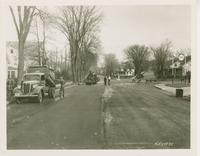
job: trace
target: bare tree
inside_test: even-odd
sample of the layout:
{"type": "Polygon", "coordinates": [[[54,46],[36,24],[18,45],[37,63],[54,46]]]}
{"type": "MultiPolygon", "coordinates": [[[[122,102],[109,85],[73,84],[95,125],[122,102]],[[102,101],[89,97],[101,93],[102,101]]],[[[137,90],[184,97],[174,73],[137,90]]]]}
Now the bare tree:
{"type": "Polygon", "coordinates": [[[39,26],[38,22],[39,24],[38,20],[37,16],[36,16],[33,22],[34,25],[32,25],[32,32],[30,32],[36,36],[36,39],[37,43],[36,41],[37,47],[37,54],[34,54],[36,59],[37,59],[39,65],[43,64],[40,62],[42,62],[41,55],[41,47],[42,47],[40,38],[39,33],[39,26]]]}
{"type": "Polygon", "coordinates": [[[38,8],[39,12],[38,10],[39,14],[39,16],[42,22],[43,31],[42,35],[43,33],[43,42],[42,40],[43,45],[42,48],[43,46],[42,60],[42,64],[45,65],[46,65],[47,61],[46,42],[47,35],[46,34],[46,30],[48,22],[49,14],[46,12],[39,9],[38,8]]]}
{"type": "Polygon", "coordinates": [[[167,63],[168,59],[171,55],[171,49],[172,43],[170,41],[167,41],[163,42],[160,46],[155,48],[151,47],[151,51],[152,50],[155,61],[154,68],[153,67],[155,75],[158,78],[163,78],[165,76],[165,72],[164,72],[167,67],[167,63]]]}
{"type": "Polygon", "coordinates": [[[62,14],[61,16],[56,18],[58,28],[67,38],[69,43],[70,49],[72,75],[74,83],[75,82],[79,82],[80,80],[81,62],[80,64],[81,58],[81,54],[83,47],[87,37],[91,35],[88,34],[93,34],[97,33],[98,25],[101,20],[102,15],[98,13],[96,7],[88,6],[66,6],[62,8],[62,14]]]}
{"type": "Polygon", "coordinates": [[[119,68],[119,64],[118,60],[117,60],[115,55],[111,53],[112,54],[106,54],[104,59],[105,69],[105,74],[108,75],[112,76],[118,69],[119,68]]]}
{"type": "Polygon", "coordinates": [[[149,52],[148,47],[147,47],[143,45],[142,46],[138,45],[133,45],[131,46],[126,49],[125,50],[125,54],[128,60],[131,61],[132,61],[133,64],[135,68],[135,75],[140,74],[143,70],[144,72],[145,67],[144,65],[146,61],[147,61],[149,56],[149,52]]]}
{"type": "Polygon", "coordinates": [[[38,64],[41,65],[46,65],[47,63],[47,58],[46,45],[46,41],[48,37],[46,32],[48,29],[48,27],[46,26],[50,25],[51,21],[50,22],[51,17],[49,13],[43,8],[36,7],[37,13],[34,19],[33,18],[34,25],[32,25],[33,31],[32,33],[36,36],[37,43],[38,49],[38,64]],[[40,30],[43,31],[40,33],[39,29],[40,30]],[[41,33],[43,35],[40,35],[41,33]]]}
{"type": "Polygon", "coordinates": [[[91,36],[86,37],[83,43],[82,49],[81,52],[81,58],[80,56],[81,61],[80,61],[82,69],[80,70],[82,71],[80,75],[84,77],[89,71],[91,67],[97,67],[98,53],[99,49],[100,51],[101,46],[99,38],[96,36],[93,35],[91,36]]]}
{"type": "Polygon", "coordinates": [[[33,17],[35,14],[35,8],[37,7],[32,6],[28,6],[20,7],[22,6],[17,6],[17,12],[19,12],[15,14],[13,8],[14,7],[9,6],[10,10],[14,23],[17,32],[18,40],[18,51],[19,55],[18,68],[18,83],[20,83],[22,79],[23,75],[24,67],[24,48],[25,44],[30,28],[33,17]],[[18,21],[17,19],[18,17],[18,21]]]}

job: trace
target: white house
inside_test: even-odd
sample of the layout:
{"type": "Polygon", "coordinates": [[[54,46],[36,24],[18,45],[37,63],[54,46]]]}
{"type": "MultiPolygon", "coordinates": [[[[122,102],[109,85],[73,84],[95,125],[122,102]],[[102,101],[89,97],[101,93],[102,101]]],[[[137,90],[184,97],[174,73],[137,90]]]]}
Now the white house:
{"type": "MultiPolygon", "coordinates": [[[[10,79],[17,78],[18,70],[18,42],[16,41],[10,41],[6,43],[6,53],[7,69],[7,78],[10,79]]],[[[37,63],[37,62],[29,58],[29,57],[35,53],[37,53],[37,47],[36,42],[26,42],[25,49],[26,47],[25,52],[24,69],[25,70],[30,65],[36,65],[37,63]]]]}
{"type": "Polygon", "coordinates": [[[170,65],[170,69],[171,69],[173,74],[179,73],[180,74],[183,76],[185,76],[187,72],[187,71],[191,71],[191,56],[186,56],[184,60],[182,61],[177,60],[173,62],[174,63],[170,65]]]}
{"type": "Polygon", "coordinates": [[[17,77],[18,59],[18,51],[15,43],[11,42],[7,42],[6,47],[6,53],[7,69],[7,73],[8,71],[7,78],[11,79],[9,78],[15,78],[17,77]]]}
{"type": "Polygon", "coordinates": [[[134,69],[126,69],[125,74],[125,75],[129,76],[133,76],[135,71],[134,69]]]}
{"type": "Polygon", "coordinates": [[[183,70],[183,74],[186,75],[187,71],[190,71],[191,73],[191,60],[190,60],[187,62],[182,66],[183,70]]]}

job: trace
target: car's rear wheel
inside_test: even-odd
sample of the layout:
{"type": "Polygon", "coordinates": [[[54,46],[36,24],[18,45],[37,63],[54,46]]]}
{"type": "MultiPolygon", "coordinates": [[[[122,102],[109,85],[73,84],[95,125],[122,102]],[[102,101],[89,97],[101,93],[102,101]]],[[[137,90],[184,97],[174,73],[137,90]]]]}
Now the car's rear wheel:
{"type": "Polygon", "coordinates": [[[52,87],[50,88],[49,89],[48,95],[49,93],[49,98],[53,98],[54,100],[55,96],[55,88],[52,87]]]}
{"type": "Polygon", "coordinates": [[[54,100],[55,98],[55,88],[52,88],[51,91],[51,96],[54,100]]]}
{"type": "Polygon", "coordinates": [[[49,88],[48,93],[49,98],[51,98],[52,97],[51,88],[49,88]]]}

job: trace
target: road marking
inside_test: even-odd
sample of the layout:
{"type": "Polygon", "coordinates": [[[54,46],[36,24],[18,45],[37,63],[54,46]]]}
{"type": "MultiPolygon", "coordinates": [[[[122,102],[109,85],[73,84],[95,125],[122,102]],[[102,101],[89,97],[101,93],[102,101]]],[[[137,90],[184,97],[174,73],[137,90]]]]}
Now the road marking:
{"type": "Polygon", "coordinates": [[[103,98],[106,98],[107,99],[112,97],[114,91],[111,87],[107,86],[107,88],[106,86],[103,94],[103,98]]]}
{"type": "Polygon", "coordinates": [[[107,129],[109,129],[110,125],[113,120],[113,118],[107,105],[107,103],[108,99],[112,97],[114,91],[110,86],[106,86],[104,92],[102,96],[102,102],[101,106],[102,105],[101,111],[102,115],[101,113],[102,119],[101,131],[104,141],[105,143],[107,139],[106,137],[107,129]]]}
{"type": "Polygon", "coordinates": [[[107,127],[108,126],[109,127],[113,119],[113,118],[110,112],[106,111],[108,112],[104,113],[104,121],[107,127]]]}

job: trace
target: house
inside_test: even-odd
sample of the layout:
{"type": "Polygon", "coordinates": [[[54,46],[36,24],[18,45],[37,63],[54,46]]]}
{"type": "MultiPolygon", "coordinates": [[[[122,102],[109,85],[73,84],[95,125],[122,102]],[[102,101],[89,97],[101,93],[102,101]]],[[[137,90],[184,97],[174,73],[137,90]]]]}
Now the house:
{"type": "Polygon", "coordinates": [[[133,77],[134,75],[135,70],[133,68],[131,69],[121,68],[118,72],[118,74],[117,74],[119,78],[124,78],[133,77]]]}
{"type": "Polygon", "coordinates": [[[16,44],[13,42],[7,42],[6,47],[6,53],[7,69],[7,73],[8,71],[7,78],[9,79],[13,79],[17,77],[18,67],[18,52],[16,44]]]}
{"type": "Polygon", "coordinates": [[[186,75],[187,71],[190,71],[191,73],[191,60],[190,60],[187,62],[182,66],[183,70],[183,75],[186,75]]]}
{"type": "MultiPolygon", "coordinates": [[[[16,41],[8,41],[6,44],[6,53],[7,71],[7,77],[8,79],[12,79],[17,78],[18,70],[18,42],[16,41]]],[[[37,58],[38,51],[37,44],[38,43],[34,42],[28,41],[30,42],[26,42],[25,49],[24,71],[25,71],[29,65],[37,65],[37,60],[34,58],[37,58]]]]}
{"type": "Polygon", "coordinates": [[[121,63],[120,68],[118,72],[118,76],[126,78],[134,76],[135,72],[135,70],[133,64],[129,61],[125,61],[121,63]]]}
{"type": "Polygon", "coordinates": [[[191,71],[191,56],[189,55],[188,57],[187,55],[183,61],[179,61],[176,57],[174,60],[170,60],[172,61],[172,63],[169,67],[169,70],[172,75],[175,75],[175,77],[181,77],[186,76],[187,71],[191,71]]]}

